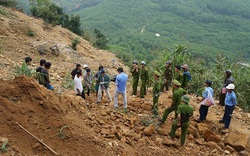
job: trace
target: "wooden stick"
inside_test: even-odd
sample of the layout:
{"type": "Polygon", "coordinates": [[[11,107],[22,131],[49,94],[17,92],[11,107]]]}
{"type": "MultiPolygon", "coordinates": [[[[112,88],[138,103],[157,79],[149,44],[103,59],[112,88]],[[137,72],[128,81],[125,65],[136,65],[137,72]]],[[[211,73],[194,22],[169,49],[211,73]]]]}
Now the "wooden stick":
{"type": "Polygon", "coordinates": [[[17,125],[26,132],[34,138],[40,143],[46,147],[52,152],[54,153],[52,154],[58,155],[58,153],[56,152],[41,140],[36,137],[36,136],[31,133],[21,125],[17,122],[16,123],[17,125]]]}

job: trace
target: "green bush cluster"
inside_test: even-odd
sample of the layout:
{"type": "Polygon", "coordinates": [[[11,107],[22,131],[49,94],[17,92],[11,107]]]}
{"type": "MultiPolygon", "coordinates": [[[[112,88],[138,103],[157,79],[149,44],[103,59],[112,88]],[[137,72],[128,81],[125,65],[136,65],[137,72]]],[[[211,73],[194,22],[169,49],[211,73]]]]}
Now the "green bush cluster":
{"type": "Polygon", "coordinates": [[[79,38],[76,38],[72,40],[72,45],[71,45],[74,50],[76,50],[76,47],[79,42],[79,38]]]}
{"type": "Polygon", "coordinates": [[[40,1],[38,0],[34,2],[33,1],[31,9],[31,13],[33,16],[41,18],[46,22],[50,23],[54,25],[60,25],[65,28],[66,28],[75,33],[79,35],[83,35],[83,31],[80,24],[80,16],[78,15],[74,15],[70,16],[64,12],[62,8],[53,3],[49,1],[40,1]]]}

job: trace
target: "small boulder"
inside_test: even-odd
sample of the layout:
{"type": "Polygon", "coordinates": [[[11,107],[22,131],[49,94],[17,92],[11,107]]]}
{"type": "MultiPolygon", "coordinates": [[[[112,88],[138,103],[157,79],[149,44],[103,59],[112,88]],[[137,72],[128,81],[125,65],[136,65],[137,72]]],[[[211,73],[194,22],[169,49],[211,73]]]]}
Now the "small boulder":
{"type": "Polygon", "coordinates": [[[144,129],[144,135],[148,136],[152,136],[150,135],[154,134],[155,130],[155,126],[156,125],[152,124],[150,125],[144,129]]]}
{"type": "Polygon", "coordinates": [[[209,130],[206,130],[203,135],[204,139],[207,141],[220,142],[221,140],[221,138],[214,133],[209,130]]]}
{"type": "Polygon", "coordinates": [[[240,134],[230,133],[226,140],[225,139],[225,144],[228,145],[229,145],[235,149],[235,150],[240,152],[241,151],[246,150],[248,142],[248,136],[244,134],[240,134]]]}
{"type": "Polygon", "coordinates": [[[173,140],[167,137],[165,137],[162,143],[163,144],[167,146],[173,146],[174,144],[173,140]]]}
{"type": "Polygon", "coordinates": [[[235,151],[234,148],[228,145],[225,145],[227,146],[223,149],[226,150],[227,150],[231,152],[232,153],[235,151]]]}
{"type": "Polygon", "coordinates": [[[203,134],[207,129],[208,131],[208,128],[206,124],[202,123],[198,123],[197,126],[200,133],[203,134]]]}

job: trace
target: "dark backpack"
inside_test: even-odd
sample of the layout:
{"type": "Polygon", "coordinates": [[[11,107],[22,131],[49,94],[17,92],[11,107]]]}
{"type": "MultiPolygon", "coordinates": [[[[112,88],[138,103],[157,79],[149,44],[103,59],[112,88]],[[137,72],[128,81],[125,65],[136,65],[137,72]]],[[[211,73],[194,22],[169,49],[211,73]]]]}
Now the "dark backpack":
{"type": "Polygon", "coordinates": [[[187,75],[188,79],[188,82],[191,82],[192,78],[190,73],[187,71],[182,74],[187,75]]]}

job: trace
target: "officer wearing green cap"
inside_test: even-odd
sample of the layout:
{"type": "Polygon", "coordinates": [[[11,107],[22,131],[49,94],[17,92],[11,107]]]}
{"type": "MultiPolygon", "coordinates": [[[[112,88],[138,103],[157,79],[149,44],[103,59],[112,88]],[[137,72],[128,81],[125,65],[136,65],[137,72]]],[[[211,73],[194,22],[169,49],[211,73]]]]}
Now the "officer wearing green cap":
{"type": "Polygon", "coordinates": [[[137,93],[137,88],[139,80],[140,73],[140,69],[138,65],[138,63],[135,59],[132,63],[131,71],[133,79],[132,82],[133,80],[132,84],[132,88],[133,90],[132,95],[136,95],[137,93]]]}
{"type": "Polygon", "coordinates": [[[141,69],[140,73],[141,83],[140,94],[140,98],[144,98],[144,97],[146,94],[146,85],[148,81],[149,77],[148,75],[148,71],[145,66],[146,65],[145,61],[142,61],[141,64],[141,69]]]}
{"type": "Polygon", "coordinates": [[[192,115],[193,117],[193,107],[189,105],[190,97],[186,95],[185,95],[181,97],[182,104],[178,106],[176,113],[177,113],[177,119],[174,120],[172,124],[171,130],[169,134],[172,139],[176,138],[175,137],[176,130],[180,127],[181,127],[181,145],[183,146],[185,143],[187,132],[189,125],[189,120],[192,115]]]}
{"type": "Polygon", "coordinates": [[[154,80],[153,95],[153,107],[152,105],[153,110],[152,111],[155,116],[159,115],[158,114],[158,101],[161,91],[161,85],[160,78],[161,74],[157,71],[155,70],[153,74],[154,76],[155,82],[154,80]]]}
{"type": "MultiPolygon", "coordinates": [[[[160,122],[162,122],[159,124],[163,124],[166,120],[169,114],[173,111],[177,112],[176,111],[181,102],[181,98],[185,93],[186,95],[186,91],[182,88],[180,87],[181,85],[181,83],[176,80],[174,80],[173,83],[173,89],[175,90],[173,94],[172,101],[172,102],[171,106],[165,109],[163,115],[161,120],[160,118],[160,122]]],[[[177,116],[177,114],[175,114],[175,119],[177,116]]]]}

